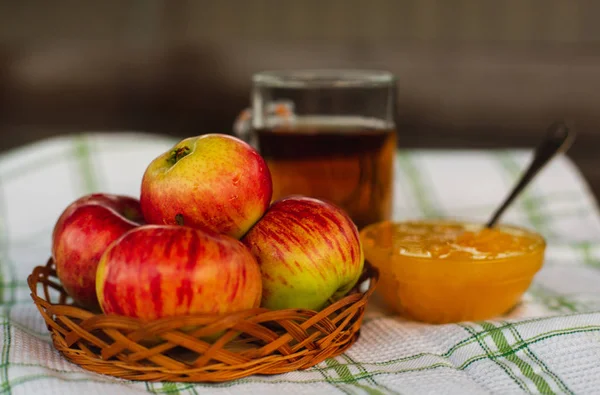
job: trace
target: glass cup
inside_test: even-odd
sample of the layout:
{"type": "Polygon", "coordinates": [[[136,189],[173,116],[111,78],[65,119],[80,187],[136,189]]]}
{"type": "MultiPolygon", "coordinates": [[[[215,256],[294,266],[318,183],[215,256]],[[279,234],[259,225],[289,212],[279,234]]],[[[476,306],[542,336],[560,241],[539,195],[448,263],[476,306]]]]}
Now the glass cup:
{"type": "Polygon", "coordinates": [[[273,179],[273,201],[292,195],[302,195],[328,201],[344,209],[360,229],[372,223],[390,219],[392,212],[394,158],[396,149],[396,79],[391,73],[384,71],[346,70],[295,70],[289,71],[265,71],[254,75],[252,81],[251,108],[242,112],[236,121],[234,132],[255,147],[267,162],[273,179]]]}

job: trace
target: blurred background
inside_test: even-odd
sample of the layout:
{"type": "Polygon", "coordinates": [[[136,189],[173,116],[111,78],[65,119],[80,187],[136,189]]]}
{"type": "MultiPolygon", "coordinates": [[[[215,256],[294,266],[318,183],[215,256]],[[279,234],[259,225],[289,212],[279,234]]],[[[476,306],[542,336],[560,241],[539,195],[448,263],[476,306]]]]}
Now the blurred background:
{"type": "Polygon", "coordinates": [[[552,120],[565,119],[575,125],[580,136],[569,153],[599,197],[600,193],[600,37],[600,2],[592,0],[375,0],[365,1],[339,0],[169,1],[165,0],[89,1],[0,0],[0,152],[53,135],[86,131],[138,131],[184,136],[213,132],[231,133],[232,121],[248,105],[251,75],[259,70],[279,68],[342,67],[388,69],[398,76],[399,145],[403,148],[495,148],[535,146],[552,120]]]}

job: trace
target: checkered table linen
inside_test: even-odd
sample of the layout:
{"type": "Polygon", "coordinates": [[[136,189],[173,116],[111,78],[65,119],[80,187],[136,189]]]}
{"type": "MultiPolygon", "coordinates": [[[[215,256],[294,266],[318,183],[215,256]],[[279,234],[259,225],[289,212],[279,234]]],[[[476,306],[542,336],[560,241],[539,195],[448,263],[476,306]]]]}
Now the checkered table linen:
{"type": "MultiPolygon", "coordinates": [[[[185,394],[336,394],[510,394],[533,393],[600,394],[600,218],[597,205],[579,171],[567,157],[558,157],[539,175],[503,217],[503,221],[538,230],[548,241],[546,262],[521,304],[508,315],[484,322],[469,322],[445,325],[429,325],[408,321],[387,313],[375,303],[369,305],[360,339],[343,355],[325,361],[311,369],[273,376],[255,376],[221,384],[150,383],[126,381],[89,372],[65,360],[52,346],[44,323],[30,297],[26,281],[34,266],[44,264],[49,255],[52,228],[61,211],[79,196],[93,192],[106,192],[139,196],[141,177],[148,162],[176,142],[173,138],[135,133],[106,134],[91,133],[50,139],[0,154],[0,394],[135,394],[152,393],[185,394]]],[[[532,151],[518,150],[486,151],[452,151],[399,150],[396,164],[394,219],[454,217],[485,221],[506,194],[531,158],[532,151]]]]}

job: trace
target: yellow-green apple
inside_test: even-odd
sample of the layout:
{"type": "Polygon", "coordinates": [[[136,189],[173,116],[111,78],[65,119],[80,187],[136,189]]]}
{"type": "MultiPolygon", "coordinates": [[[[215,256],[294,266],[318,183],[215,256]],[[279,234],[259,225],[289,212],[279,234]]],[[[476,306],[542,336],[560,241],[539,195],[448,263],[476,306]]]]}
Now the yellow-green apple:
{"type": "Polygon", "coordinates": [[[100,257],[108,245],[128,231],[143,223],[139,200],[127,196],[103,193],[97,193],[83,196],[68,205],[56,221],[52,234],[52,256],[55,263],[58,277],[63,287],[76,303],[89,309],[95,310],[99,308],[95,290],[95,282],[96,270],[100,257]]]}
{"type": "Polygon", "coordinates": [[[272,190],[271,175],[265,161],[254,148],[237,138],[223,134],[209,134],[183,139],[171,149],[154,159],[148,166],[143,176],[140,200],[145,220],[152,224],[176,224],[205,229],[228,235],[238,239],[263,215],[271,202],[272,190]]]}
{"type": "Polygon", "coordinates": [[[226,235],[178,225],[143,225],[124,234],[105,251],[98,266],[96,289],[102,311],[106,314],[115,314],[148,320],[199,313],[221,314],[259,307],[262,290],[260,269],[254,257],[240,241],[226,235]]]}
{"type": "Polygon", "coordinates": [[[263,281],[262,306],[269,309],[302,308],[318,310],[347,294],[357,282],[362,273],[364,262],[364,255],[357,228],[346,213],[338,207],[330,203],[312,198],[299,196],[290,196],[273,203],[264,215],[241,240],[257,259],[261,269],[263,281]]]}

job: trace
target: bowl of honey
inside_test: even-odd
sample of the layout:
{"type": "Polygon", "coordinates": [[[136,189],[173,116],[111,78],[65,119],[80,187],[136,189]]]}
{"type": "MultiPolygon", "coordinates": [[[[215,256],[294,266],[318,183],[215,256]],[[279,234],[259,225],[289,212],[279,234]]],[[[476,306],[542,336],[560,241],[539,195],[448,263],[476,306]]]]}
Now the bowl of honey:
{"type": "Polygon", "coordinates": [[[490,229],[481,224],[449,220],[422,220],[401,222],[385,221],[369,225],[361,230],[360,235],[366,260],[379,269],[380,278],[377,290],[388,307],[409,319],[436,324],[484,320],[503,315],[515,307],[529,287],[535,275],[543,266],[546,243],[543,237],[537,233],[520,227],[499,224],[490,229]]]}

